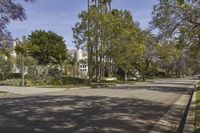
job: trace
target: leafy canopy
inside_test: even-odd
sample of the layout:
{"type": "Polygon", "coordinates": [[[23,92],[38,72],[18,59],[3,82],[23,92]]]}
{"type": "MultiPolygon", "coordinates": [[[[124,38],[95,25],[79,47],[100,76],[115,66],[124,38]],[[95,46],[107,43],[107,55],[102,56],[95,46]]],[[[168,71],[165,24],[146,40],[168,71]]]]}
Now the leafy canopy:
{"type": "Polygon", "coordinates": [[[57,64],[62,64],[67,58],[67,47],[65,43],[64,38],[51,31],[45,32],[47,31],[41,30],[34,30],[31,35],[28,36],[28,38],[31,43],[32,44],[37,46],[39,50],[38,51],[34,51],[31,55],[32,56],[37,60],[40,65],[57,64]]]}

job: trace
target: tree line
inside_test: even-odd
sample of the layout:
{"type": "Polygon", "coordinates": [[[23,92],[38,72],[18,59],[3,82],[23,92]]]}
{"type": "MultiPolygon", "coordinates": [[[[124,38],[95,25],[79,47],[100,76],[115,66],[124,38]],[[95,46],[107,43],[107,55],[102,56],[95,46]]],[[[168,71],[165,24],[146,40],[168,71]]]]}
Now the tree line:
{"type": "MultiPolygon", "coordinates": [[[[199,72],[200,26],[200,4],[199,0],[160,0],[158,4],[153,7],[153,17],[150,23],[150,28],[145,30],[140,28],[139,24],[128,10],[112,9],[112,0],[88,0],[88,9],[81,12],[78,16],[79,20],[72,29],[73,31],[74,42],[77,49],[82,49],[87,52],[88,56],[87,65],[88,63],[88,76],[90,82],[94,81],[98,82],[102,81],[106,77],[113,77],[117,76],[123,78],[126,82],[128,76],[133,76],[137,73],[142,80],[155,77],[170,77],[174,76],[179,77],[192,74],[198,74],[199,72]],[[156,29],[160,32],[156,35],[151,32],[156,29]]],[[[42,30],[37,30],[33,32],[26,38],[18,42],[18,44],[15,50],[19,53],[22,71],[24,71],[22,66],[24,66],[23,58],[28,55],[34,59],[37,64],[42,65],[60,65],[72,63],[74,67],[76,64],[76,60],[68,55],[66,46],[62,36],[60,36],[51,31],[47,32],[42,30]]],[[[11,0],[12,1],[0,1],[0,11],[1,15],[0,22],[0,54],[9,57],[10,47],[12,40],[11,34],[6,29],[7,24],[9,24],[10,20],[22,20],[27,19],[23,8],[11,0]],[[14,13],[12,9],[16,9],[14,13]]],[[[28,2],[35,2],[35,0],[24,0],[28,2]]],[[[4,69],[0,69],[2,74],[4,69]]],[[[2,62],[6,62],[2,58],[2,62]]]]}
{"type": "MultiPolygon", "coordinates": [[[[139,26],[139,23],[133,19],[132,15],[129,11],[125,10],[112,9],[112,0],[94,0],[89,2],[88,11],[84,11],[79,14],[80,23],[79,21],[73,28],[74,36],[74,42],[78,49],[85,49],[88,53],[89,76],[90,80],[95,78],[97,82],[103,79],[107,70],[108,76],[113,76],[113,72],[119,69],[123,71],[125,81],[127,78],[127,74],[137,71],[139,72],[143,80],[150,75],[154,76],[162,74],[169,76],[174,74],[178,77],[183,76],[189,73],[189,69],[195,69],[191,64],[195,64],[196,58],[192,61],[190,57],[195,51],[191,48],[199,46],[199,1],[184,1],[160,0],[159,4],[154,6],[153,15],[153,19],[151,23],[151,28],[143,31],[139,26]],[[151,30],[156,28],[159,28],[159,36],[156,36],[151,33],[151,30]]],[[[197,55],[198,52],[194,54],[197,55]]]]}

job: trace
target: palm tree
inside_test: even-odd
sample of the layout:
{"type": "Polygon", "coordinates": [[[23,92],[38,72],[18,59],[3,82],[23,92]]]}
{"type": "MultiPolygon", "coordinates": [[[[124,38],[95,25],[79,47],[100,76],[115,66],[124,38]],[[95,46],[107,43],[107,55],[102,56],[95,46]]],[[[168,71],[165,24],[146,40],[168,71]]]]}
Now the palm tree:
{"type": "Polygon", "coordinates": [[[34,51],[38,50],[38,47],[34,45],[32,45],[30,41],[25,37],[24,36],[21,42],[18,38],[17,43],[15,49],[16,53],[20,55],[21,69],[21,86],[24,86],[24,73],[25,69],[24,62],[24,57],[25,55],[34,51]]]}

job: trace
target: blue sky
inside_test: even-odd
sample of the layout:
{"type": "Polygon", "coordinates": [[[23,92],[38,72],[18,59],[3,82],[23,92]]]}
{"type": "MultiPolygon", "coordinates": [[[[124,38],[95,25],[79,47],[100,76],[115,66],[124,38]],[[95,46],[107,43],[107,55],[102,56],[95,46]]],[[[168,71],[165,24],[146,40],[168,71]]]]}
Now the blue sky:
{"type": "MultiPolygon", "coordinates": [[[[86,10],[87,6],[87,0],[37,0],[37,2],[33,4],[23,2],[23,0],[16,0],[16,2],[20,3],[25,8],[27,16],[27,20],[22,22],[11,22],[8,28],[14,38],[20,38],[25,35],[29,35],[33,30],[39,29],[50,30],[55,32],[58,34],[63,36],[65,40],[68,47],[69,48],[74,48],[74,44],[72,43],[73,39],[72,27],[73,27],[76,22],[78,22],[78,15],[81,11],[86,10]]],[[[129,10],[133,14],[134,20],[140,22],[140,27],[144,29],[148,27],[148,24],[152,17],[151,14],[154,5],[156,4],[157,0],[113,0],[112,7],[113,8],[121,9],[125,9],[129,10]]]]}

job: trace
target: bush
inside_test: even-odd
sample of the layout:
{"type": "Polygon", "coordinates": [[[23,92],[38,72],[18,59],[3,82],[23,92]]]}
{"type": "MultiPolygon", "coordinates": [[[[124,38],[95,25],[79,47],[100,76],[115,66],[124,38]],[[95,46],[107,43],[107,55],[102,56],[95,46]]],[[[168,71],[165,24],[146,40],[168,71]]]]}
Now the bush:
{"type": "Polygon", "coordinates": [[[22,79],[7,79],[9,80],[1,81],[0,84],[8,86],[20,86],[21,80],[22,79]]]}
{"type": "Polygon", "coordinates": [[[8,75],[8,79],[20,79],[21,77],[21,73],[11,73],[8,75]]]}
{"type": "Polygon", "coordinates": [[[62,81],[58,79],[53,79],[46,85],[63,85],[62,81]]]}
{"type": "Polygon", "coordinates": [[[26,85],[24,86],[31,86],[32,84],[33,83],[29,80],[25,80],[24,84],[26,85]]]}
{"type": "Polygon", "coordinates": [[[40,86],[45,85],[43,81],[41,80],[31,80],[31,85],[34,86],[40,86]]]}
{"type": "Polygon", "coordinates": [[[29,66],[27,70],[26,78],[30,80],[35,80],[33,81],[41,80],[45,79],[47,75],[48,71],[46,66],[29,66]]]}
{"type": "Polygon", "coordinates": [[[59,69],[58,66],[51,66],[48,70],[48,75],[54,78],[55,79],[60,77],[61,74],[62,76],[62,70],[59,69]]]}
{"type": "Polygon", "coordinates": [[[9,74],[12,70],[13,64],[8,60],[2,57],[0,57],[0,80],[4,80],[8,78],[9,74]]]}
{"type": "Polygon", "coordinates": [[[80,78],[72,77],[62,77],[61,81],[62,79],[62,82],[63,85],[70,84],[87,84],[88,82],[88,80],[80,78]]]}

